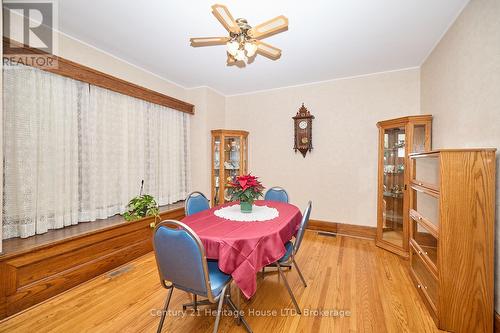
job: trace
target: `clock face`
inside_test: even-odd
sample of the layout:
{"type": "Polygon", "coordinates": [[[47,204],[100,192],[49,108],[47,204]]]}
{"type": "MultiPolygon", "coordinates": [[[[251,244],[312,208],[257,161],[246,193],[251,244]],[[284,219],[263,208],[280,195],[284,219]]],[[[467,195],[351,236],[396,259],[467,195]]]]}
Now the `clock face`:
{"type": "Polygon", "coordinates": [[[307,128],[308,124],[309,123],[305,120],[301,120],[303,121],[300,121],[299,126],[299,128],[304,130],[305,129],[307,128]]]}

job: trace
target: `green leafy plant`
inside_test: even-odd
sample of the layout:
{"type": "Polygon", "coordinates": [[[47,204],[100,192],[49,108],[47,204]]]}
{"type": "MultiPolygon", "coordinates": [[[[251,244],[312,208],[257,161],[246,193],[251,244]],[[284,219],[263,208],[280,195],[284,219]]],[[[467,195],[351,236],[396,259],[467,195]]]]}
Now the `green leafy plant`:
{"type": "Polygon", "coordinates": [[[154,197],[150,195],[144,194],[135,197],[131,199],[127,206],[127,211],[123,214],[124,218],[128,221],[132,221],[140,219],[149,216],[153,216],[159,219],[159,210],[158,205],[154,197]]]}

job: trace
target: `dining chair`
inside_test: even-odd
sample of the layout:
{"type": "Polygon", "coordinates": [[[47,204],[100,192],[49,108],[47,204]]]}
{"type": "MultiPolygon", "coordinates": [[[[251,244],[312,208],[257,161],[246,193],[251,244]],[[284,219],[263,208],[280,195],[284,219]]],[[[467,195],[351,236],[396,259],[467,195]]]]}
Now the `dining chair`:
{"type": "Polygon", "coordinates": [[[194,191],[188,195],[185,201],[185,215],[187,216],[192,215],[199,212],[210,209],[209,201],[203,193],[198,191],[194,191]]]}
{"type": "Polygon", "coordinates": [[[295,260],[295,256],[296,256],[298,252],[306,229],[309,221],[310,215],[312,208],[312,203],[313,202],[309,201],[307,206],[302,217],[299,229],[297,232],[294,242],[288,241],[285,245],[286,253],[277,261],[267,266],[268,267],[276,267],[279,273],[278,277],[281,276],[298,313],[301,314],[301,311],[293,293],[283,271],[283,268],[289,266],[294,265],[296,269],[298,274],[304,285],[304,287],[307,287],[307,284],[295,260]]]}
{"type": "Polygon", "coordinates": [[[288,194],[285,189],[284,189],[280,187],[273,187],[269,189],[268,189],[266,193],[265,192],[264,200],[276,201],[280,202],[287,203],[289,202],[289,198],[288,194]]]}
{"type": "Polygon", "coordinates": [[[160,333],[163,325],[174,288],[207,298],[208,303],[217,303],[217,313],[213,333],[217,332],[223,305],[226,304],[230,306],[236,315],[237,322],[242,322],[248,332],[252,331],[245,319],[237,314],[241,313],[231,299],[230,290],[231,276],[219,270],[217,261],[207,262],[204,247],[200,239],[193,230],[183,223],[175,220],[165,220],[157,225],[153,234],[153,246],[161,285],[169,290],[162,313],[157,332],[160,333]],[[176,255],[181,252],[182,256],[176,255]]]}

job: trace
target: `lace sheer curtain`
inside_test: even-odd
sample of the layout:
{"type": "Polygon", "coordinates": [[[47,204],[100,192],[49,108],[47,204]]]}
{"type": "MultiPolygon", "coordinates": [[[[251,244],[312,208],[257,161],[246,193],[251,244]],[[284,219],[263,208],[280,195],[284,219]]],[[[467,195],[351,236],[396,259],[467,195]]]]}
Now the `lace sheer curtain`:
{"type": "Polygon", "coordinates": [[[154,195],[160,205],[168,204],[185,198],[189,191],[189,115],[171,109],[30,67],[4,66],[4,162],[3,238],[25,237],[85,221],[91,221],[122,213],[130,198],[138,194],[141,180],[145,181],[145,192],[154,195]]]}

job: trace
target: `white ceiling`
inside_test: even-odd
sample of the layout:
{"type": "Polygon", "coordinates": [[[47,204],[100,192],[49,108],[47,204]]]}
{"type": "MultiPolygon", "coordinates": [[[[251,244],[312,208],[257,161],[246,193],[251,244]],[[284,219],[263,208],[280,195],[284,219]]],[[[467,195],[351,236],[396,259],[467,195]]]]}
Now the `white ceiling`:
{"type": "Polygon", "coordinates": [[[244,68],[226,67],[225,46],[215,46],[194,48],[189,45],[189,37],[226,36],[226,31],[212,14],[210,6],[218,0],[179,0],[175,1],[157,0],[142,1],[132,0],[104,0],[96,1],[74,0],[60,0],[59,29],[65,33],[185,87],[208,86],[228,95],[398,69],[419,66],[469,0],[318,0],[314,1],[284,0],[222,1],[230,10],[235,18],[244,17],[252,26],[281,14],[289,17],[289,30],[266,39],[266,42],[283,50],[281,59],[273,61],[261,56],[244,68]]]}

